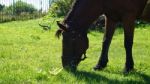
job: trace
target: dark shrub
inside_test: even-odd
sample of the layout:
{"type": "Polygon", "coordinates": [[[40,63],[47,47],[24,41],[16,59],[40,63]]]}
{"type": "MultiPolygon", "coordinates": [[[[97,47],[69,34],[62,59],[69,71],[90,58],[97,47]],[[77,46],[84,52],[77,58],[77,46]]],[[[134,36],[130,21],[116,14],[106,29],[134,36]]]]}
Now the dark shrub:
{"type": "Polygon", "coordinates": [[[5,6],[0,4],[0,11],[2,11],[3,10],[5,6]]]}

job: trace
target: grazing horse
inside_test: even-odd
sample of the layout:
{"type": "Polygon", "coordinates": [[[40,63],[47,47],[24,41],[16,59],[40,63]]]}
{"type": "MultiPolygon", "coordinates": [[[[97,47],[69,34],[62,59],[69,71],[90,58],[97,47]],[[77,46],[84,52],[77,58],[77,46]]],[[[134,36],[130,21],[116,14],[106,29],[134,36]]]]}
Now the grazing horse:
{"type": "Polygon", "coordinates": [[[80,62],[86,58],[86,51],[89,47],[89,43],[87,35],[87,31],[89,27],[100,15],[104,14],[106,17],[105,26],[105,30],[102,47],[102,51],[100,57],[100,58],[97,64],[94,68],[94,70],[100,70],[106,67],[107,66],[108,58],[108,54],[109,48],[115,29],[115,25],[119,22],[123,23],[124,31],[124,46],[126,51],[126,55],[125,72],[127,72],[131,71],[134,67],[134,63],[132,55],[132,49],[134,34],[134,22],[137,18],[141,18],[144,9],[146,5],[148,0],[75,0],[73,7],[63,21],[64,22],[56,22],[59,27],[55,35],[59,37],[62,33],[63,38],[62,43],[62,64],[65,69],[72,69],[76,70],[77,66],[80,62]]]}

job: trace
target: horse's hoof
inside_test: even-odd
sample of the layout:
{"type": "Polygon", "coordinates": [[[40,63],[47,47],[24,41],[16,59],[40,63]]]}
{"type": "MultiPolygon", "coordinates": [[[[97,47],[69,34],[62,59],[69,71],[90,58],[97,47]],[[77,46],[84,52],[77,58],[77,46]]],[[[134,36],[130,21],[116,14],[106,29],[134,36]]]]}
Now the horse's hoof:
{"type": "Polygon", "coordinates": [[[95,71],[99,70],[103,70],[105,68],[99,65],[97,65],[92,69],[95,71]]]}

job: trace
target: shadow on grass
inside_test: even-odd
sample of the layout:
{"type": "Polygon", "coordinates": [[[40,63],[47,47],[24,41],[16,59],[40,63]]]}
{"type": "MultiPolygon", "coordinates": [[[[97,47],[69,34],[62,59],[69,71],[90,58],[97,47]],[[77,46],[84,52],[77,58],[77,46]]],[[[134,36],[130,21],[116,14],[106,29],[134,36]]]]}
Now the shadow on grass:
{"type": "MultiPolygon", "coordinates": [[[[75,72],[71,72],[77,79],[78,80],[83,80],[88,84],[94,84],[92,83],[97,84],[105,83],[108,84],[144,84],[142,83],[146,84],[150,84],[150,76],[149,76],[145,74],[143,74],[139,72],[133,72],[129,74],[124,74],[124,77],[132,77],[130,76],[139,77],[143,79],[144,80],[131,80],[133,79],[129,80],[131,79],[127,80],[129,79],[121,80],[117,79],[113,78],[115,79],[110,79],[107,77],[106,77],[103,75],[92,72],[81,71],[77,71],[75,72]]],[[[116,73],[119,75],[122,75],[118,73],[116,73]]]]}

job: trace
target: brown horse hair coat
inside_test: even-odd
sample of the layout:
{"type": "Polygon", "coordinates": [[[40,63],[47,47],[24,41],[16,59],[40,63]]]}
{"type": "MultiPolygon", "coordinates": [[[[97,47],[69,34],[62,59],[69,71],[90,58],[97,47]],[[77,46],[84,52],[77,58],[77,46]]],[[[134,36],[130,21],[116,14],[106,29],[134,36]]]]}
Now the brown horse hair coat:
{"type": "Polygon", "coordinates": [[[89,44],[87,35],[87,31],[89,27],[99,16],[103,14],[106,16],[105,27],[104,39],[103,40],[101,53],[98,62],[94,68],[94,70],[101,70],[107,66],[108,60],[108,53],[112,38],[115,31],[116,24],[120,21],[123,25],[124,31],[124,45],[126,53],[126,59],[124,71],[129,72],[134,69],[134,63],[132,54],[132,50],[134,35],[134,27],[135,29],[134,23],[137,18],[145,19],[146,21],[150,20],[149,15],[150,9],[147,10],[147,6],[146,5],[148,2],[148,0],[76,0],[72,8],[66,17],[64,18],[63,22],[57,22],[58,25],[60,29],[55,34],[59,37],[61,33],[63,37],[62,42],[62,65],[65,69],[70,68],[74,70],[76,70],[76,69],[82,58],[82,55],[85,54],[85,53],[88,48],[89,44]]]}

